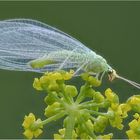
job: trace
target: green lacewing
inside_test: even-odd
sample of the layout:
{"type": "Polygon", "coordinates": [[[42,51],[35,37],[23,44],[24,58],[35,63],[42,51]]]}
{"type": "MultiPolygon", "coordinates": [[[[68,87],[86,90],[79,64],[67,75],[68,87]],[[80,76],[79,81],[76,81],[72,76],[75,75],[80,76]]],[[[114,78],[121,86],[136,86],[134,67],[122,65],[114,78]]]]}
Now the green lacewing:
{"type": "Polygon", "coordinates": [[[23,71],[30,71],[34,72],[43,73],[47,71],[68,70],[73,69],[75,72],[74,76],[80,75],[81,73],[86,72],[91,73],[89,74],[94,75],[101,81],[105,73],[107,73],[111,82],[115,77],[123,80],[140,89],[140,84],[136,83],[118,75],[115,70],[111,67],[103,57],[97,54],[86,46],[76,39],[65,33],[53,27],[41,22],[35,20],[27,19],[10,19],[6,20],[0,21],[0,69],[12,70],[23,71]]]}

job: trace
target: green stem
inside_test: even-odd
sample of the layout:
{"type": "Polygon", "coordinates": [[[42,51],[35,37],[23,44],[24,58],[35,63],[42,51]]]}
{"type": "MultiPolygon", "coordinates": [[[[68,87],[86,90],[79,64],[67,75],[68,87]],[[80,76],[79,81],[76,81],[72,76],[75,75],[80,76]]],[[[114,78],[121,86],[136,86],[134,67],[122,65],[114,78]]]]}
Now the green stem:
{"type": "Polygon", "coordinates": [[[61,111],[61,112],[51,117],[50,117],[47,119],[43,121],[39,122],[35,122],[31,125],[31,129],[34,130],[35,130],[42,126],[47,124],[48,123],[52,121],[54,121],[63,117],[66,113],[63,111],[61,111]]]}
{"type": "Polygon", "coordinates": [[[71,101],[69,95],[67,95],[64,91],[63,93],[64,97],[67,102],[67,103],[71,104],[71,101]]]}
{"type": "Polygon", "coordinates": [[[93,117],[93,116],[90,116],[90,118],[94,123],[96,120],[97,119],[93,117]]]}
{"type": "Polygon", "coordinates": [[[62,92],[59,92],[59,94],[61,97],[64,97],[67,102],[67,103],[74,103],[73,97],[71,95],[66,95],[65,93],[63,94],[62,92]],[[65,98],[64,95],[65,95],[65,98]],[[69,96],[67,97],[67,96],[69,96]],[[67,99],[66,99],[67,98],[67,99]]]}
{"type": "Polygon", "coordinates": [[[86,82],[85,85],[81,87],[80,92],[76,100],[76,103],[79,103],[84,100],[85,96],[85,94],[87,90],[89,87],[89,86],[86,82]]]}
{"type": "Polygon", "coordinates": [[[80,109],[87,108],[88,109],[92,107],[101,107],[105,104],[101,103],[89,103],[85,104],[80,104],[79,107],[80,109]]]}
{"type": "Polygon", "coordinates": [[[74,100],[72,96],[70,95],[71,104],[72,103],[74,103],[74,100]]]}
{"type": "Polygon", "coordinates": [[[65,115],[67,114],[63,111],[61,111],[61,112],[51,117],[50,117],[47,119],[41,122],[40,125],[44,125],[52,121],[54,121],[61,118],[65,115]]]}
{"type": "Polygon", "coordinates": [[[72,134],[74,127],[75,123],[75,119],[74,114],[72,114],[69,116],[68,117],[66,125],[65,134],[64,139],[72,139],[72,134]]]}
{"type": "Polygon", "coordinates": [[[72,103],[70,98],[68,94],[66,94],[64,89],[62,89],[64,99],[65,99],[67,103],[71,104],[72,103]]]}
{"type": "Polygon", "coordinates": [[[51,93],[49,94],[53,94],[52,95],[58,102],[64,106],[67,104],[56,95],[54,94],[56,93],[51,93]]]}
{"type": "Polygon", "coordinates": [[[86,101],[80,104],[81,105],[86,105],[92,103],[96,103],[92,100],[88,101],[86,101]]]}
{"type": "Polygon", "coordinates": [[[104,116],[107,116],[109,114],[101,112],[99,112],[90,110],[86,110],[91,114],[104,116]]]}
{"type": "Polygon", "coordinates": [[[79,118],[80,122],[80,124],[81,122],[85,129],[85,133],[86,131],[88,135],[90,135],[94,140],[96,137],[96,135],[94,133],[88,126],[85,122],[87,122],[81,117],[79,118]]]}

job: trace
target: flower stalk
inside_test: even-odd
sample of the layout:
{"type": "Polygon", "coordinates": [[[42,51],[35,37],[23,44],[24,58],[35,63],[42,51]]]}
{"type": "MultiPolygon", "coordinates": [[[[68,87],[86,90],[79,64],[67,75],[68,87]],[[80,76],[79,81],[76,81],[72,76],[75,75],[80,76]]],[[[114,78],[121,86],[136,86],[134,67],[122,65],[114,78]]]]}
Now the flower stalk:
{"type": "Polygon", "coordinates": [[[74,128],[75,122],[75,117],[73,113],[70,114],[72,115],[69,115],[67,119],[65,132],[64,139],[72,139],[72,133],[74,128]]]}
{"type": "Polygon", "coordinates": [[[45,125],[49,123],[50,122],[55,121],[65,116],[67,114],[63,111],[59,111],[61,112],[57,114],[39,123],[41,124],[38,125],[45,125]]]}

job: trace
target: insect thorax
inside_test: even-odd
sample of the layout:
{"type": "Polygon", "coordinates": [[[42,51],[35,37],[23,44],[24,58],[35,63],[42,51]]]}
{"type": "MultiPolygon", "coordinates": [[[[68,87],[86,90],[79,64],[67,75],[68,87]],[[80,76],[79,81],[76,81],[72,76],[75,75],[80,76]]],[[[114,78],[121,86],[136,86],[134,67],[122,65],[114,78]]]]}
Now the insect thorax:
{"type": "Polygon", "coordinates": [[[85,69],[85,71],[96,73],[100,73],[108,70],[108,65],[105,59],[99,55],[96,54],[92,55],[93,54],[89,55],[88,60],[89,58],[89,61],[86,66],[85,69]]]}

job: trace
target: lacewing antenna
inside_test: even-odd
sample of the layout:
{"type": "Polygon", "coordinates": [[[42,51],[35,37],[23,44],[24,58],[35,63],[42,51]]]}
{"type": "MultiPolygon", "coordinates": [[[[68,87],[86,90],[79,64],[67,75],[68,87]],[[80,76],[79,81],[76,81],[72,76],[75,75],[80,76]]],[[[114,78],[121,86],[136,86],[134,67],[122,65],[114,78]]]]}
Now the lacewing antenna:
{"type": "Polygon", "coordinates": [[[117,74],[115,70],[111,70],[113,71],[109,71],[108,76],[109,76],[109,80],[112,81],[116,78],[120,79],[126,82],[139,89],[140,89],[140,84],[135,82],[136,81],[132,81],[121,76],[117,74]]]}

